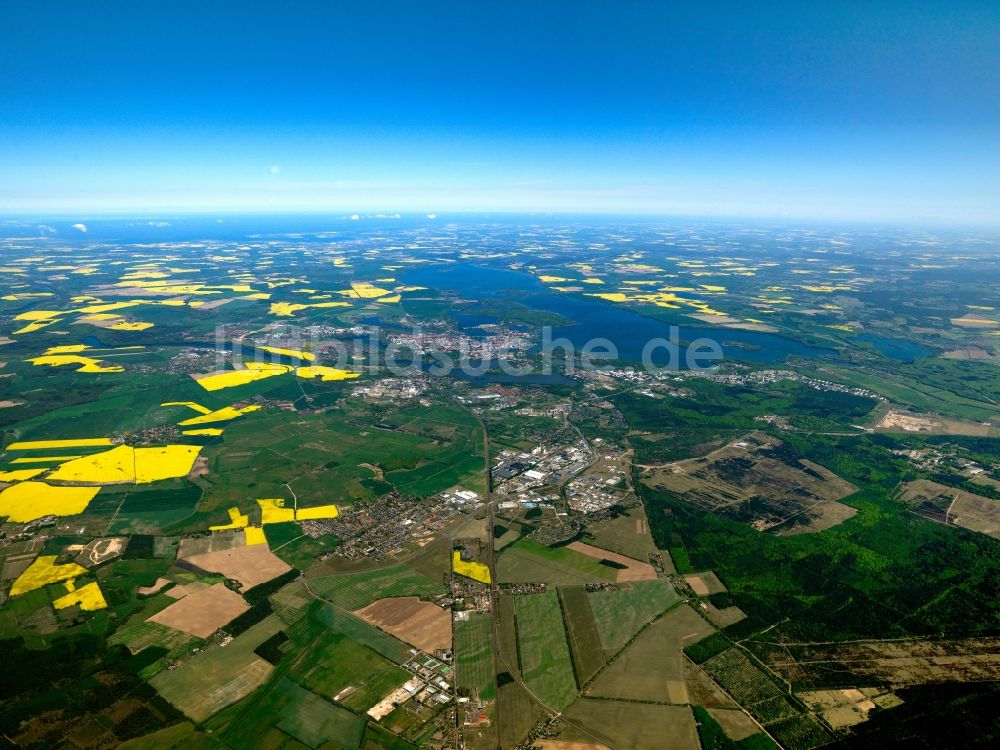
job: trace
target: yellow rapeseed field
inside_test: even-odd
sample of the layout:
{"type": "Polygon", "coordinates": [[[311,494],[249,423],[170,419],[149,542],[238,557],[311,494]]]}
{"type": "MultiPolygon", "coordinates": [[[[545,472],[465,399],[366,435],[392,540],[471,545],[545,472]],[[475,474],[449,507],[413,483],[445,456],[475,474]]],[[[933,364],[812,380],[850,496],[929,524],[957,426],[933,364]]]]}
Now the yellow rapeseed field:
{"type": "Polygon", "coordinates": [[[129,446],[118,446],[108,451],[67,461],[57,468],[50,476],[54,480],[85,482],[99,484],[121,483],[125,482],[146,483],[184,476],[189,473],[200,450],[200,445],[169,445],[160,447],[136,448],[129,446]]]}
{"type": "Polygon", "coordinates": [[[16,470],[0,471],[0,481],[5,482],[18,482],[30,479],[46,471],[46,468],[32,468],[28,469],[20,469],[16,470]]]}
{"type": "Polygon", "coordinates": [[[49,584],[56,583],[73,579],[87,572],[85,568],[75,563],[56,565],[57,555],[50,555],[37,557],[31,564],[15,581],[10,592],[11,598],[42,587],[49,584]]]}
{"type": "Polygon", "coordinates": [[[55,320],[44,320],[30,323],[12,332],[12,335],[16,335],[34,332],[59,321],[55,320]]]}
{"type": "Polygon", "coordinates": [[[78,365],[77,372],[92,373],[119,373],[124,372],[124,368],[120,366],[103,366],[100,360],[75,354],[65,354],[61,355],[45,355],[25,360],[36,366],[45,365],[51,366],[78,365]]]}
{"type": "Polygon", "coordinates": [[[276,499],[258,499],[257,503],[261,509],[261,525],[297,521],[331,519],[339,516],[339,509],[333,504],[300,509],[296,511],[294,508],[286,508],[284,499],[278,498],[276,499]]]}
{"type": "Polygon", "coordinates": [[[25,481],[6,488],[0,494],[0,516],[7,516],[10,522],[25,523],[47,515],[70,516],[82,513],[99,490],[99,487],[74,487],[52,486],[40,481],[25,481]]]}
{"type": "Polygon", "coordinates": [[[372,299],[385,296],[390,294],[392,290],[377,287],[368,282],[352,282],[350,290],[340,290],[341,295],[363,299],[372,299]]]}
{"type": "Polygon", "coordinates": [[[227,511],[230,519],[230,524],[217,525],[208,527],[210,531],[219,531],[246,528],[249,522],[249,517],[241,513],[238,507],[232,507],[227,511]]]}
{"type": "Polygon", "coordinates": [[[302,359],[309,361],[314,361],[315,357],[314,353],[298,350],[267,346],[257,346],[257,348],[270,353],[302,359]]]}
{"type": "Polygon", "coordinates": [[[278,302],[271,303],[269,310],[270,314],[280,317],[291,317],[298,311],[311,308],[325,308],[350,307],[350,303],[343,301],[332,301],[306,304],[300,303],[278,302]]]}
{"type": "Polygon", "coordinates": [[[196,382],[207,391],[214,391],[246,384],[290,372],[293,368],[288,365],[269,363],[246,362],[246,369],[227,371],[195,378],[196,382]]]}
{"type": "Polygon", "coordinates": [[[245,414],[260,410],[260,405],[250,405],[240,409],[229,406],[213,411],[203,413],[199,416],[190,418],[177,423],[181,426],[190,426],[230,420],[235,419],[245,414]]]}
{"type": "Polygon", "coordinates": [[[296,510],[296,520],[300,521],[305,520],[320,520],[337,518],[339,515],[339,511],[336,505],[326,505],[300,509],[296,510]]]}
{"type": "Polygon", "coordinates": [[[50,347],[46,349],[45,354],[54,354],[77,353],[91,348],[85,344],[74,344],[72,345],[62,345],[50,347]]]}
{"type": "Polygon", "coordinates": [[[109,438],[86,438],[84,439],[54,440],[22,441],[14,442],[7,446],[6,450],[21,450],[54,449],[85,447],[101,447],[114,445],[109,438]]]}
{"type": "Polygon", "coordinates": [[[295,520],[295,513],[294,508],[284,508],[285,500],[277,497],[277,499],[258,499],[257,502],[261,510],[261,523],[266,524],[281,523],[295,520]]]}
{"type": "Polygon", "coordinates": [[[212,412],[212,410],[195,402],[187,401],[178,401],[176,402],[165,402],[160,404],[161,407],[178,406],[184,406],[189,408],[202,414],[207,414],[212,412]]]}
{"type": "Polygon", "coordinates": [[[476,562],[466,562],[461,559],[461,555],[459,551],[453,551],[453,563],[452,567],[454,572],[465,577],[487,584],[491,583],[491,578],[489,569],[487,565],[476,562]]]}
{"type": "Polygon", "coordinates": [[[360,377],[360,373],[326,366],[304,366],[296,369],[296,375],[303,378],[314,378],[319,377],[323,381],[335,381],[355,378],[360,377]]]}
{"type": "Polygon", "coordinates": [[[77,455],[63,455],[59,456],[40,456],[20,457],[13,460],[11,464],[43,463],[49,465],[69,460],[75,459],[77,455]]]}
{"type": "Polygon", "coordinates": [[[106,608],[107,604],[98,583],[94,582],[89,583],[77,589],[73,585],[73,581],[67,581],[68,593],[54,600],[53,605],[55,609],[63,609],[78,605],[82,611],[94,611],[106,608]]]}
{"type": "Polygon", "coordinates": [[[246,546],[253,546],[267,543],[263,528],[248,526],[245,529],[246,546]]]}

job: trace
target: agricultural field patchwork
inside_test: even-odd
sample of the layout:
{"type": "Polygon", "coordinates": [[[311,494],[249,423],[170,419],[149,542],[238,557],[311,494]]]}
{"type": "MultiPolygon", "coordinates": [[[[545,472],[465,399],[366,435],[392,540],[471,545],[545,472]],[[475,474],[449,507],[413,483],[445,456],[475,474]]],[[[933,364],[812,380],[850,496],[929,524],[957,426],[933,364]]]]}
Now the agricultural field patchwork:
{"type": "Polygon", "coordinates": [[[394,750],[434,747],[570,750],[741,748],[760,750],[896,746],[914,738],[935,749],[995,743],[1000,734],[983,719],[996,701],[1000,448],[997,253],[986,235],[647,222],[580,225],[551,217],[493,222],[359,216],[346,218],[171,225],[94,218],[87,233],[52,218],[53,232],[8,223],[0,247],[7,289],[0,299],[0,651],[11,675],[0,698],[0,730],[17,747],[241,747],[394,750]],[[619,352],[609,367],[587,371],[573,354],[546,375],[512,376],[499,369],[500,357],[532,369],[543,365],[544,329],[577,347],[606,337],[619,352]],[[669,336],[675,325],[682,354],[697,338],[714,338],[725,355],[710,369],[643,370],[644,343],[669,336]],[[432,365],[464,360],[479,362],[479,373],[439,373],[432,365]]]}

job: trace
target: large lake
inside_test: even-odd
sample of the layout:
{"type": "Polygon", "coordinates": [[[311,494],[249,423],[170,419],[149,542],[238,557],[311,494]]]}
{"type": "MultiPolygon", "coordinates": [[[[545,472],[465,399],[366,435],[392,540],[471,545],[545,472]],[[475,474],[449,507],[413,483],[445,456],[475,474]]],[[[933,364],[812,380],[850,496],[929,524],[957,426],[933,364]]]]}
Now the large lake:
{"type": "MultiPolygon", "coordinates": [[[[553,326],[552,339],[567,338],[578,350],[594,339],[605,339],[615,344],[620,362],[640,362],[644,348],[650,340],[670,338],[671,326],[663,322],[637,313],[621,305],[583,298],[551,291],[530,274],[504,269],[488,268],[466,263],[420,267],[405,273],[401,279],[406,283],[441,290],[452,290],[468,299],[496,299],[505,297],[532,308],[557,313],[573,321],[571,325],[553,326]]],[[[686,344],[701,339],[710,339],[720,343],[725,358],[764,364],[781,364],[791,355],[819,358],[836,358],[835,350],[814,347],[774,334],[713,327],[679,326],[677,336],[681,344],[680,368],[684,368],[686,344]]],[[[652,361],[661,367],[669,362],[667,350],[660,348],[654,351],[652,361]]]]}

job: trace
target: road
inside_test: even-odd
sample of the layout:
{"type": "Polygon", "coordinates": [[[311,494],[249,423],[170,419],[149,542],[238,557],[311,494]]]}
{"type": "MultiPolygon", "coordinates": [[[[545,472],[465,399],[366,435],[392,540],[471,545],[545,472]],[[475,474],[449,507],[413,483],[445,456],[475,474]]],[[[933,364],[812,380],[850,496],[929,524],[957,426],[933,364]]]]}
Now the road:
{"type": "MultiPolygon", "coordinates": [[[[509,666],[500,646],[498,622],[498,607],[500,594],[497,575],[494,528],[495,524],[495,506],[491,473],[490,446],[488,430],[482,419],[473,412],[482,430],[483,440],[484,463],[486,474],[486,494],[484,499],[487,509],[487,564],[490,571],[491,625],[495,665],[503,667],[530,697],[550,715],[558,716],[561,712],[549,706],[528,688],[515,668],[509,666]]],[[[501,740],[501,715],[499,688],[494,705],[493,725],[496,729],[497,743],[497,750],[504,750],[501,740]]],[[[593,737],[591,733],[583,727],[575,723],[566,721],[578,730],[593,737]]]]}

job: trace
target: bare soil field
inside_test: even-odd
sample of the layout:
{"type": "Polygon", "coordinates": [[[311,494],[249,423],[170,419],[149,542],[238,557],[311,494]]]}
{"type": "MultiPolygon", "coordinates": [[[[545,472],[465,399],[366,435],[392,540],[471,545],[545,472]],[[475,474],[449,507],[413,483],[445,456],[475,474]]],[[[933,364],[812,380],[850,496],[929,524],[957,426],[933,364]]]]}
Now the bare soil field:
{"type": "Polygon", "coordinates": [[[150,596],[157,593],[167,586],[173,583],[171,580],[160,576],[152,585],[148,586],[138,587],[137,592],[138,596],[150,596]]]}
{"type": "Polygon", "coordinates": [[[995,681],[1000,678],[1000,638],[978,638],[974,639],[924,639],[795,645],[776,645],[767,655],[768,665],[794,684],[803,686],[841,683],[847,686],[870,684],[899,686],[934,683],[995,681]]]}
{"type": "Polygon", "coordinates": [[[720,326],[720,327],[754,331],[763,332],[777,332],[779,329],[771,325],[759,323],[747,322],[740,319],[729,316],[723,316],[697,313],[699,314],[689,314],[688,317],[694,318],[706,323],[720,326]]]}
{"type": "Polygon", "coordinates": [[[29,554],[17,555],[8,556],[5,560],[0,575],[0,581],[12,581],[19,577],[30,565],[37,556],[33,553],[29,554]]]}
{"type": "Polygon", "coordinates": [[[737,742],[762,731],[756,722],[745,712],[739,709],[707,708],[708,713],[716,720],[730,739],[737,742]]]}
{"type": "Polygon", "coordinates": [[[748,524],[759,530],[783,533],[815,532],[831,527],[854,515],[857,510],[836,501],[856,491],[856,487],[823,467],[797,456],[787,444],[764,433],[754,432],[701,457],[643,469],[642,481],[652,487],[666,491],[680,499],[723,516],[748,524]]]}
{"type": "Polygon", "coordinates": [[[713,571],[708,571],[700,573],[685,575],[684,580],[692,589],[697,596],[706,596],[727,591],[726,587],[713,571]]]}
{"type": "Polygon", "coordinates": [[[450,649],[452,645],[452,627],[450,610],[444,609],[430,602],[422,601],[416,597],[393,597],[380,599],[361,609],[355,611],[354,614],[381,629],[414,646],[430,653],[437,649],[450,649]]]}
{"type": "Polygon", "coordinates": [[[176,585],[164,592],[168,596],[175,599],[180,599],[191,594],[210,587],[214,584],[196,581],[176,585]]]}
{"type": "Polygon", "coordinates": [[[209,471],[208,464],[208,460],[204,455],[199,455],[196,459],[188,475],[189,480],[194,480],[208,473],[209,471]]]}
{"type": "Polygon", "coordinates": [[[723,608],[718,608],[710,602],[702,602],[700,605],[706,617],[717,627],[722,629],[746,619],[746,615],[738,606],[731,606],[723,608]]]}
{"type": "Polygon", "coordinates": [[[641,562],[628,557],[580,542],[573,542],[567,547],[588,556],[600,560],[609,560],[620,565],[625,565],[626,567],[617,571],[616,582],[625,582],[647,580],[654,580],[657,576],[654,568],[647,562],[641,562]]]}
{"type": "Polygon", "coordinates": [[[957,526],[988,535],[994,538],[1000,539],[1000,501],[995,500],[928,480],[916,480],[901,485],[899,497],[902,501],[911,505],[915,513],[947,525],[957,526]]]}
{"type": "Polygon", "coordinates": [[[886,432],[903,432],[940,435],[951,435],[988,436],[990,432],[990,424],[965,421],[899,411],[891,410],[875,425],[875,429],[886,432]]]}
{"type": "Polygon", "coordinates": [[[249,609],[243,598],[221,583],[190,593],[146,620],[179,630],[203,639],[208,637],[217,630],[227,624],[236,617],[249,609]]]}
{"type": "Polygon", "coordinates": [[[605,745],[594,743],[580,742],[548,739],[539,740],[534,743],[543,750],[611,750],[605,745]]]}
{"type": "Polygon", "coordinates": [[[290,566],[270,551],[265,544],[209,552],[190,556],[183,559],[186,563],[206,572],[216,572],[239,582],[245,590],[266,582],[290,570],[290,566]]]}
{"type": "Polygon", "coordinates": [[[736,708],[737,704],[722,691],[714,681],[700,667],[689,660],[685,660],[684,667],[684,677],[690,700],[692,705],[700,705],[707,708],[736,708]]]}
{"type": "Polygon", "coordinates": [[[945,359],[983,361],[989,361],[997,359],[996,355],[992,354],[991,352],[976,346],[968,346],[945,352],[940,355],[945,359]]]}

